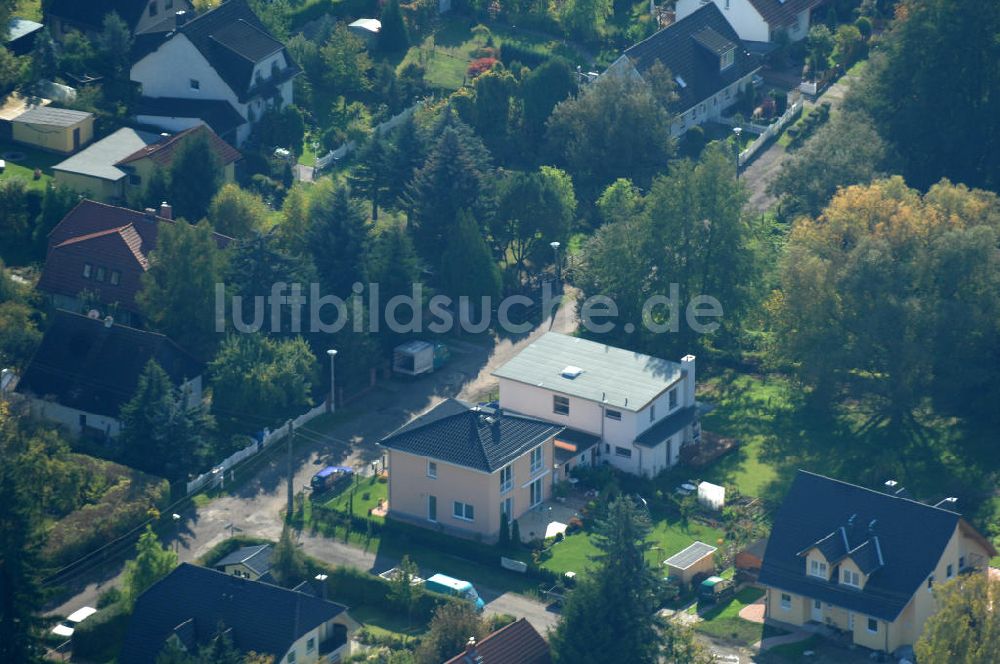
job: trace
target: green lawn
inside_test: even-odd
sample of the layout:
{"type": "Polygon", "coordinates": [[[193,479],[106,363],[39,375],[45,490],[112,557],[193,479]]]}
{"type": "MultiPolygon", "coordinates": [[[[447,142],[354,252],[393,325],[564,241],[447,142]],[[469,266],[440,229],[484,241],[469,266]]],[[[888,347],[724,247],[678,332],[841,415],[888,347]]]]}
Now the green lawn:
{"type": "Polygon", "coordinates": [[[350,612],[352,617],[360,622],[371,632],[376,635],[389,635],[399,637],[412,637],[422,635],[426,630],[427,626],[415,621],[410,625],[405,617],[384,611],[384,607],[368,604],[357,606],[352,606],[350,612]]]}
{"type": "MultiPolygon", "coordinates": [[[[327,506],[346,512],[350,504],[353,508],[353,514],[360,517],[369,517],[369,510],[376,508],[380,500],[384,501],[388,500],[388,484],[373,477],[363,478],[358,476],[357,481],[345,486],[341,492],[326,501],[327,506]],[[351,497],[353,493],[353,504],[351,497]]],[[[371,517],[376,520],[383,520],[383,517],[371,517]]]]}
{"type": "MultiPolygon", "coordinates": [[[[715,546],[723,535],[722,531],[693,522],[686,528],[675,522],[662,521],[655,524],[649,539],[654,547],[647,555],[650,565],[657,565],[697,540],[705,542],[715,546]]],[[[554,556],[542,563],[542,567],[560,574],[569,571],[580,573],[592,565],[591,557],[599,553],[589,533],[576,533],[553,545],[552,550],[554,556]]]]}
{"type": "MultiPolygon", "coordinates": [[[[751,604],[763,596],[764,591],[757,588],[748,587],[740,591],[728,602],[720,604],[701,614],[702,620],[695,624],[695,629],[700,632],[714,637],[738,642],[743,645],[749,646],[762,639],[765,634],[764,624],[754,623],[739,618],[739,612],[745,607],[751,604]]],[[[775,631],[769,629],[766,636],[774,635],[775,631]]]]}
{"type": "Polygon", "coordinates": [[[52,177],[52,166],[64,160],[67,156],[47,152],[32,148],[28,146],[2,141],[0,145],[0,157],[6,161],[6,167],[3,173],[0,173],[0,180],[6,179],[17,178],[24,180],[31,189],[43,190],[52,177]],[[7,158],[3,154],[16,152],[25,155],[15,161],[7,158]],[[34,179],[34,168],[42,168],[42,176],[39,180],[34,179]]]}

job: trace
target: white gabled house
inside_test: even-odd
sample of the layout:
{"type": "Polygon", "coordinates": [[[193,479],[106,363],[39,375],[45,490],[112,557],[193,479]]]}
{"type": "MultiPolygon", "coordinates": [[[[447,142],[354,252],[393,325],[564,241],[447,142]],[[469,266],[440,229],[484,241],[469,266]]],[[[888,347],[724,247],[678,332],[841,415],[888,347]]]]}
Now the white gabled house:
{"type": "Polygon", "coordinates": [[[676,0],[676,17],[679,22],[705,5],[714,3],[722,12],[726,19],[738,34],[740,39],[749,42],[769,43],[776,41],[779,33],[784,32],[791,41],[799,41],[808,35],[812,11],[825,0],[676,0]]]}
{"type": "MultiPolygon", "coordinates": [[[[216,8],[192,19],[178,11],[176,28],[157,43],[149,43],[131,67],[131,79],[142,86],[144,121],[156,123],[160,115],[155,107],[176,108],[181,100],[189,100],[196,114],[199,103],[216,115],[218,102],[228,104],[242,120],[235,132],[235,143],[242,144],[250,134],[253,126],[268,109],[285,107],[293,102],[293,78],[301,71],[281,42],[270,35],[245,0],[227,0],[216,8]]],[[[178,125],[176,111],[163,110],[161,118],[171,126],[163,127],[175,131],[188,127],[178,125]]],[[[208,117],[189,118],[192,123],[200,121],[211,124],[208,117]]]]}
{"type": "Polygon", "coordinates": [[[577,431],[581,440],[596,437],[600,442],[577,456],[566,454],[557,456],[559,477],[564,478],[574,466],[607,463],[626,472],[652,477],[678,463],[681,448],[700,441],[700,430],[695,395],[695,357],[691,355],[674,362],[583,339],[550,332],[538,339],[493,373],[499,380],[500,406],[503,410],[533,417],[565,426],[570,441],[577,431]]]}

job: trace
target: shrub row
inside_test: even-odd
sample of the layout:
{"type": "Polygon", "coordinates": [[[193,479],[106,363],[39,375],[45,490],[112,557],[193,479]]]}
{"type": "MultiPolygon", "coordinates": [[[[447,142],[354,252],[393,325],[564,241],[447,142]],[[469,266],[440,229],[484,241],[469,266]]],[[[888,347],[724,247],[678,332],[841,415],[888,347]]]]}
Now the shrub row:
{"type": "Polygon", "coordinates": [[[125,633],[131,614],[124,602],[119,602],[99,611],[87,620],[82,622],[75,628],[72,638],[73,658],[92,661],[106,661],[114,659],[124,639],[125,633]]]}
{"type": "MultiPolygon", "coordinates": [[[[311,561],[316,570],[321,570],[328,575],[327,584],[328,597],[349,607],[363,605],[379,606],[390,611],[397,611],[389,597],[391,583],[378,576],[348,567],[329,568],[315,561],[311,561]]],[[[459,600],[433,592],[423,592],[419,597],[413,608],[412,619],[418,623],[428,623],[439,605],[459,600]]]]}
{"type": "Polygon", "coordinates": [[[534,68],[551,58],[550,54],[542,49],[510,41],[504,41],[501,45],[500,59],[508,66],[513,62],[520,62],[521,64],[530,68],[534,68]]]}

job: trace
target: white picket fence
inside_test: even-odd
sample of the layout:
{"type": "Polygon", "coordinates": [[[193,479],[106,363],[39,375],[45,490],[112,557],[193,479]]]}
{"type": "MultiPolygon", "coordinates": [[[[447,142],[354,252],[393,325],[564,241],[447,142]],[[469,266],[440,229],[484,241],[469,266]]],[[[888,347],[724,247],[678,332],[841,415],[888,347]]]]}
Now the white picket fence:
{"type": "MultiPolygon", "coordinates": [[[[391,130],[413,115],[415,111],[425,103],[423,99],[411,106],[385,121],[376,126],[373,130],[373,134],[380,135],[391,130]]],[[[334,150],[332,150],[325,155],[316,159],[314,167],[316,172],[326,169],[331,163],[344,157],[350,152],[355,149],[356,145],[355,141],[348,141],[334,150]]]]}
{"type": "Polygon", "coordinates": [[[740,168],[748,163],[772,138],[776,136],[789,124],[797,119],[801,114],[803,107],[802,101],[795,101],[777,121],[769,125],[764,126],[751,123],[741,125],[761,134],[748,147],[739,153],[738,162],[740,168]]]}
{"type": "MultiPolygon", "coordinates": [[[[214,488],[220,488],[224,485],[225,473],[244,460],[259,453],[285,437],[288,433],[288,425],[273,431],[265,428],[263,438],[259,441],[255,441],[244,448],[236,452],[211,469],[188,482],[186,486],[186,495],[191,495],[210,485],[214,488]]],[[[323,402],[292,420],[293,426],[297,428],[304,425],[313,419],[327,411],[327,402],[323,402]]]]}

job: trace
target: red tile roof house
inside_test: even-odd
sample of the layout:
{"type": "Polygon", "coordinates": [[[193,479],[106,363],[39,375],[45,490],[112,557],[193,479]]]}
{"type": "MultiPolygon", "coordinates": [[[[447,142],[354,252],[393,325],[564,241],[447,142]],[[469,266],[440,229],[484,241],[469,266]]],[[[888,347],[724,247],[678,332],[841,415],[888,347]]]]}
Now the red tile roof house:
{"type": "Polygon", "coordinates": [[[549,647],[545,640],[526,619],[522,618],[490,634],[477,643],[474,638],[470,638],[465,651],[448,660],[443,664],[550,664],[551,660],[549,647]]]}
{"type": "MultiPolygon", "coordinates": [[[[141,289],[141,277],[149,268],[149,253],[155,249],[161,224],[173,224],[171,206],[164,204],[157,213],[151,210],[141,212],[84,199],[49,233],[46,262],[38,285],[39,290],[49,295],[55,307],[78,312],[94,309],[102,316],[113,315],[116,321],[128,325],[139,325],[141,319],[136,297],[141,289]]],[[[232,238],[215,233],[216,240],[220,248],[226,247],[232,238]]]]}

